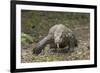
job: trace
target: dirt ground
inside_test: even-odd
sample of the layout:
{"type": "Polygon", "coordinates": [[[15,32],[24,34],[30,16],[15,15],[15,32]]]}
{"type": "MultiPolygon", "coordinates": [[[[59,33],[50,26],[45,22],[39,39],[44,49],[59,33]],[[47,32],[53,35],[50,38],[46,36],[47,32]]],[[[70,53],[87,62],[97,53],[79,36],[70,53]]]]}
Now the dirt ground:
{"type": "Polygon", "coordinates": [[[53,49],[48,49],[48,44],[45,48],[45,49],[41,54],[37,55],[32,54],[32,49],[34,49],[34,45],[37,43],[33,43],[26,47],[23,47],[22,45],[21,52],[21,62],[24,63],[38,62],[42,62],[55,61],[65,61],[80,60],[86,60],[90,59],[90,35],[89,31],[90,31],[89,25],[85,25],[81,26],[83,25],[79,25],[72,28],[74,29],[72,30],[75,34],[78,40],[78,48],[77,46],[73,52],[62,52],[56,51],[58,52],[50,51],[53,49]]]}

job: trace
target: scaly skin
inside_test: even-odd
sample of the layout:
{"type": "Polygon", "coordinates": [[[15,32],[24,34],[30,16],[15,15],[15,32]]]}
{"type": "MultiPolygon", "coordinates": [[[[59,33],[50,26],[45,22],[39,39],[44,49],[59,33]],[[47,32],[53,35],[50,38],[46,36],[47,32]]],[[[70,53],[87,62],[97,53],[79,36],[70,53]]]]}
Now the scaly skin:
{"type": "Polygon", "coordinates": [[[42,39],[39,43],[38,42],[36,46],[33,50],[33,54],[40,54],[43,49],[44,49],[47,44],[51,45],[50,46],[50,48],[57,48],[55,49],[60,48],[64,48],[68,47],[70,51],[73,51],[74,47],[78,46],[77,45],[77,40],[73,32],[68,28],[62,24],[57,24],[59,25],[54,25],[54,26],[50,28],[48,35],[42,39]]]}

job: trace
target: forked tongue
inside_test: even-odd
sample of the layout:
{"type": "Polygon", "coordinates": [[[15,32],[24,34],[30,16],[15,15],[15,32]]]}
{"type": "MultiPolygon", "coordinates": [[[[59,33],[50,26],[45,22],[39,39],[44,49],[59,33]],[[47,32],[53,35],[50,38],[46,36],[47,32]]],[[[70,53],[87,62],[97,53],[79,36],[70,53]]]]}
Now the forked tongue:
{"type": "Polygon", "coordinates": [[[57,43],[57,48],[59,48],[59,43],[57,43]]]}

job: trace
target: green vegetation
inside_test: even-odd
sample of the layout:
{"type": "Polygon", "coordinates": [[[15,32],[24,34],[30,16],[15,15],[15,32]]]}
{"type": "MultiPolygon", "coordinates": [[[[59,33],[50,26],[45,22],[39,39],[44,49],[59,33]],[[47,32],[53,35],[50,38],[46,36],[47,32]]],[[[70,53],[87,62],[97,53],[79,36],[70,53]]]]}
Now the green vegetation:
{"type": "Polygon", "coordinates": [[[30,36],[28,34],[22,33],[21,34],[21,43],[25,45],[29,45],[29,43],[32,43],[34,39],[30,36]]]}

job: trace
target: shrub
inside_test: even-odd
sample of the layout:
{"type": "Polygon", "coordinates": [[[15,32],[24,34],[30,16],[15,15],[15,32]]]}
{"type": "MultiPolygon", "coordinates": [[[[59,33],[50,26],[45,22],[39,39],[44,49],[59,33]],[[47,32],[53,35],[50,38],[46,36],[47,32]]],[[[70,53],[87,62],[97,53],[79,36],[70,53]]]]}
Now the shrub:
{"type": "Polygon", "coordinates": [[[27,34],[23,33],[21,33],[21,42],[23,45],[27,45],[33,42],[34,40],[34,38],[27,34]]]}

